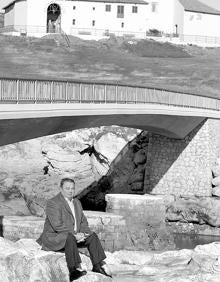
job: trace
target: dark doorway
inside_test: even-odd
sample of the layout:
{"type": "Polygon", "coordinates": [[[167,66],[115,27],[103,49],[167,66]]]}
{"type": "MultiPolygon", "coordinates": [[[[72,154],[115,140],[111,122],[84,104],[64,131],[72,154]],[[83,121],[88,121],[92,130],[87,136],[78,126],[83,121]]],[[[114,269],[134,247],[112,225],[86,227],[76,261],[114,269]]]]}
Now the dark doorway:
{"type": "Polygon", "coordinates": [[[47,10],[47,33],[60,33],[61,31],[61,10],[59,5],[55,3],[51,4],[50,4],[47,10]]]}

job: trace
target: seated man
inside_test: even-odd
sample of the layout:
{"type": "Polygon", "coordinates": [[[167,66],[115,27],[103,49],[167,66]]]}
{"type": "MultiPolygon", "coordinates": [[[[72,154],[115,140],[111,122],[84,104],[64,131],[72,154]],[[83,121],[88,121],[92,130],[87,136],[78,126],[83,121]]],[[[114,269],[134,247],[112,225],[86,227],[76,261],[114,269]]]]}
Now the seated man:
{"type": "Polygon", "coordinates": [[[46,217],[43,232],[37,242],[41,245],[43,250],[58,251],[64,251],[65,253],[67,265],[69,272],[70,281],[73,281],[86,274],[86,271],[81,271],[77,269],[81,262],[78,249],[78,246],[84,246],[88,248],[93,266],[92,271],[100,273],[104,275],[109,276],[102,267],[102,262],[106,257],[98,237],[95,233],[90,230],[80,202],[76,197],[75,184],[74,180],[70,178],[62,178],[60,185],[60,193],[47,202],[46,211],[46,217]]]}

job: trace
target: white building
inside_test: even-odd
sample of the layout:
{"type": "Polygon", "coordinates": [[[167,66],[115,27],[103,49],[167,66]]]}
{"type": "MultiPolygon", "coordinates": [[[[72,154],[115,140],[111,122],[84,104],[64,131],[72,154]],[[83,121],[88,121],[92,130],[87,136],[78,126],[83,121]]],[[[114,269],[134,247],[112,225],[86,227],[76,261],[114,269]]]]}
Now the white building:
{"type": "Polygon", "coordinates": [[[114,31],[119,34],[132,34],[132,32],[140,33],[141,37],[146,33],[148,21],[147,21],[149,12],[148,3],[142,0],[94,0],[90,1],[86,0],[78,0],[74,1],[66,0],[16,0],[9,3],[5,8],[5,27],[9,29],[11,27],[15,30],[26,30],[28,34],[35,33],[58,32],[63,31],[67,34],[85,33],[99,32],[103,34],[103,32],[114,31]]]}
{"type": "Polygon", "coordinates": [[[220,37],[220,28],[218,28],[220,25],[220,11],[210,7],[201,2],[197,0],[150,0],[149,3],[150,8],[150,12],[149,25],[151,29],[156,29],[165,33],[169,33],[189,35],[209,36],[213,36],[220,37]]]}
{"type": "Polygon", "coordinates": [[[157,30],[165,34],[171,34],[193,36],[209,36],[220,37],[220,11],[214,9],[197,0],[101,0],[13,0],[5,8],[5,28],[9,30],[15,30],[32,35],[64,31],[66,34],[79,35],[88,35],[95,34],[101,36],[104,34],[113,33],[117,35],[135,35],[136,37],[145,38],[147,30],[157,30]]]}

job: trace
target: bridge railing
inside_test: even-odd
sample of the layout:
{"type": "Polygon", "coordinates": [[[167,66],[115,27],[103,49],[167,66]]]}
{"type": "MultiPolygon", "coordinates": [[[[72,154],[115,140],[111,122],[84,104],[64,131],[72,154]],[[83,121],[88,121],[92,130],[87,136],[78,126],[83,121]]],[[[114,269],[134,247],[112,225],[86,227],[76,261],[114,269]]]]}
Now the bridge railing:
{"type": "Polygon", "coordinates": [[[183,93],[180,93],[158,89],[125,85],[107,84],[87,82],[73,81],[38,80],[32,80],[4,78],[0,78],[0,103],[17,103],[21,104],[24,103],[125,103],[140,104],[147,103],[151,104],[153,103],[167,105],[186,107],[208,109],[218,111],[220,110],[220,100],[209,97],[202,96],[183,93]]]}

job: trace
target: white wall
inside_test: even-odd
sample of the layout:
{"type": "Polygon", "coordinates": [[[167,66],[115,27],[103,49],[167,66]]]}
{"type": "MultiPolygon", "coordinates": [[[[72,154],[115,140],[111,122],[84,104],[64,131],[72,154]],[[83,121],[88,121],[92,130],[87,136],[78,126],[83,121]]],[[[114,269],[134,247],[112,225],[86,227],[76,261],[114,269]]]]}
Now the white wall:
{"type": "Polygon", "coordinates": [[[150,5],[150,16],[149,21],[150,29],[156,29],[165,33],[175,33],[176,30],[175,26],[177,23],[178,27],[179,32],[180,31],[182,30],[183,20],[183,13],[184,11],[178,0],[151,0],[149,1],[150,5]],[[157,8],[155,12],[154,13],[152,9],[153,3],[157,3],[157,8]]]}
{"type": "Polygon", "coordinates": [[[5,12],[6,12],[4,19],[4,25],[5,27],[10,26],[14,26],[14,19],[15,5],[11,5],[5,12]]]}
{"type": "Polygon", "coordinates": [[[149,9],[148,5],[140,5],[120,3],[104,3],[92,2],[75,1],[71,2],[67,2],[69,7],[65,15],[65,23],[63,23],[63,28],[67,30],[70,26],[72,30],[76,28],[87,29],[85,28],[94,29],[111,30],[129,32],[144,32],[148,29],[148,25],[149,9]],[[117,6],[119,5],[124,6],[124,18],[117,18],[117,6]],[[105,9],[105,5],[111,5],[111,11],[106,13],[105,9]],[[138,13],[132,13],[132,6],[136,6],[138,9],[138,13]],[[95,21],[95,26],[91,25],[93,20],[95,21]],[[74,18],[75,20],[75,25],[72,24],[74,18]],[[125,25],[122,28],[122,22],[125,25]],[[72,7],[75,6],[75,9],[72,7]]]}
{"type": "Polygon", "coordinates": [[[194,35],[209,36],[220,37],[220,15],[215,15],[199,13],[185,11],[184,16],[184,34],[189,35],[194,35]]]}
{"type": "Polygon", "coordinates": [[[19,1],[15,3],[15,8],[14,21],[14,25],[17,26],[26,26],[27,22],[27,2],[24,0],[23,1],[19,1]]]}

